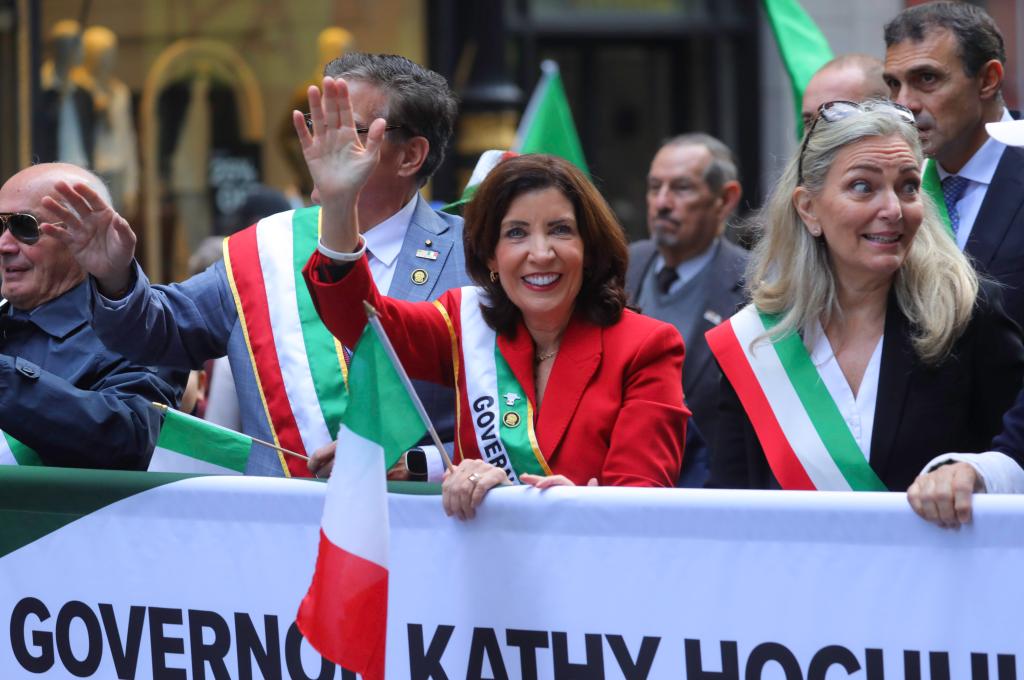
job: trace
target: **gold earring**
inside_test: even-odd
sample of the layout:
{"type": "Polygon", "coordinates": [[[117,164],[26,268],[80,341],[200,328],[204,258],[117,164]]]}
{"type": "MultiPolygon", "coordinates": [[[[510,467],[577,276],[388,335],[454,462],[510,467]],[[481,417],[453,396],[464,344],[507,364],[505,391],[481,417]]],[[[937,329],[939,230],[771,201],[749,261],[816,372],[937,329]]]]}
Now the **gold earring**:
{"type": "Polygon", "coordinates": [[[490,280],[492,283],[496,283],[498,281],[499,277],[498,273],[495,271],[490,271],[489,276],[490,280]]]}

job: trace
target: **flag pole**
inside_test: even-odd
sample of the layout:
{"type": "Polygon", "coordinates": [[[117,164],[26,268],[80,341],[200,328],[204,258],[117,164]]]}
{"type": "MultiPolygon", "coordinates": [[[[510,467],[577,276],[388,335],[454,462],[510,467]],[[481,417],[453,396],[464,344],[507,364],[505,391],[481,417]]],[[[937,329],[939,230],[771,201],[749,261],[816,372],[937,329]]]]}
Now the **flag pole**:
{"type": "Polygon", "coordinates": [[[434,444],[442,457],[445,467],[450,470],[453,465],[429,417],[404,368],[399,360],[387,334],[379,321],[379,315],[377,311],[369,302],[364,300],[363,303],[368,321],[380,340],[393,366],[415,407],[423,423],[428,430],[434,444]]]}
{"type": "MultiPolygon", "coordinates": [[[[294,457],[309,461],[307,456],[281,447],[272,443],[255,438],[248,435],[244,435],[256,443],[294,457]]],[[[213,422],[204,420],[203,422],[209,426],[235,434],[241,434],[230,429],[213,422]]],[[[164,404],[156,402],[150,404],[165,414],[170,408],[164,404]]],[[[180,413],[189,417],[195,417],[181,412],[180,413]]]]}

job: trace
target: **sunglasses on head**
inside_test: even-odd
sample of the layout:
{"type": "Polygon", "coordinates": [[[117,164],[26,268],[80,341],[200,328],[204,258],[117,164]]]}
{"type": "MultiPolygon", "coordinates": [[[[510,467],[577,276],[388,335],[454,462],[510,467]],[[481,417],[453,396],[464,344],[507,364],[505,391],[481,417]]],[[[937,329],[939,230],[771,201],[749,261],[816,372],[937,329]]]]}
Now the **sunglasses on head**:
{"type": "Polygon", "coordinates": [[[879,99],[877,100],[868,100],[860,103],[844,100],[837,100],[824,103],[818,108],[817,115],[805,134],[801,148],[798,163],[798,185],[802,185],[804,180],[802,172],[802,165],[808,142],[820,120],[830,123],[837,122],[846,118],[866,112],[879,111],[891,114],[912,125],[916,125],[914,114],[907,108],[895,102],[879,99]]]}
{"type": "MultiPolygon", "coordinates": [[[[34,215],[27,213],[0,213],[0,234],[5,230],[9,230],[14,238],[27,245],[33,245],[40,239],[39,221],[34,215]]],[[[57,226],[63,225],[62,222],[50,222],[57,226]]]]}
{"type": "MultiPolygon", "coordinates": [[[[304,116],[305,124],[311,135],[313,132],[313,123],[311,113],[306,113],[304,116]]],[[[402,129],[404,126],[400,124],[396,124],[392,125],[390,124],[385,126],[385,132],[392,131],[398,129],[402,129]]],[[[355,131],[358,135],[363,136],[369,133],[369,127],[356,127],[355,131]]]]}

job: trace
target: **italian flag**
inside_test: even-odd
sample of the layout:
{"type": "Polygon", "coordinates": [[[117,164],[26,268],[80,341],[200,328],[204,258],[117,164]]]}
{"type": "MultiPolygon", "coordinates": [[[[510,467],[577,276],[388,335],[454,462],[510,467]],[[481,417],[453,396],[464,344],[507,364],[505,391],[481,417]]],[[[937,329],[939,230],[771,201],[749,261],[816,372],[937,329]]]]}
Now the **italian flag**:
{"type": "Polygon", "coordinates": [[[454,214],[459,214],[463,206],[473,198],[479,186],[487,176],[502,160],[519,155],[513,151],[487,150],[480,156],[460,199],[443,207],[443,211],[454,214]]]}
{"type": "Polygon", "coordinates": [[[554,155],[568,160],[589,176],[589,172],[557,63],[546,59],[541,65],[542,75],[526,107],[516,133],[514,147],[511,151],[489,150],[482,154],[459,200],[444,206],[441,210],[458,215],[464,205],[472,199],[479,185],[491,170],[501,161],[509,157],[522,154],[539,153],[554,155]]]}
{"type": "Polygon", "coordinates": [[[885,491],[885,486],[870,466],[823,381],[799,335],[791,334],[771,343],[763,337],[775,324],[777,318],[759,313],[753,305],[749,305],[727,321],[705,334],[709,346],[737,394],[753,426],[771,468],[781,487],[788,490],[885,491]]]}
{"type": "Polygon", "coordinates": [[[589,172],[557,63],[546,59],[541,65],[542,74],[525,110],[516,134],[516,142],[513,150],[520,154],[543,153],[558,156],[571,162],[586,174],[589,172]]]}
{"type": "Polygon", "coordinates": [[[153,404],[166,412],[158,441],[149,466],[148,471],[206,474],[244,474],[254,441],[248,436],[173,409],[153,404]]]}
{"type": "Polygon", "coordinates": [[[5,432],[0,431],[0,465],[40,466],[44,464],[36,452],[5,432]]]}
{"type": "Polygon", "coordinates": [[[794,97],[796,117],[796,131],[798,140],[803,134],[801,112],[804,90],[815,72],[832,59],[834,55],[825,36],[797,0],[764,0],[764,8],[775,37],[781,58],[789,76],[794,97]]]}
{"type": "Polygon", "coordinates": [[[371,680],[384,679],[388,581],[389,526],[385,471],[424,436],[426,429],[374,329],[368,324],[355,350],[349,370],[349,404],[342,421],[322,519],[318,558],[310,587],[299,608],[296,624],[307,639],[324,657],[371,680]]]}

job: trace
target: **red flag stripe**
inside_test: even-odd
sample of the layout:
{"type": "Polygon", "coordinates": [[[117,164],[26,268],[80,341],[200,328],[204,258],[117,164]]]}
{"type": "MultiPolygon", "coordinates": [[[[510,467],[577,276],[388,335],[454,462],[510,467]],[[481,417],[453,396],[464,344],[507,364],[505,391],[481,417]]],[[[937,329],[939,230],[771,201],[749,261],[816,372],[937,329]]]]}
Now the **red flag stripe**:
{"type": "Polygon", "coordinates": [[[752,423],[775,477],[783,489],[794,490],[815,490],[816,488],[799,461],[776,418],[766,396],[751,367],[729,320],[708,331],[705,335],[708,345],[735,391],[752,423]]]}
{"type": "Polygon", "coordinates": [[[383,680],[384,674],[388,585],[388,570],[380,565],[349,552],[331,542],[321,529],[317,564],[311,585],[299,608],[296,622],[304,637],[326,658],[346,668],[360,673],[365,680],[383,680]]]}
{"type": "MultiPolygon", "coordinates": [[[[262,270],[259,264],[256,227],[252,226],[230,237],[227,245],[230,262],[229,277],[233,280],[236,306],[240,306],[243,325],[258,383],[275,437],[280,447],[306,454],[298,427],[284,386],[280,364],[272,334],[269,309],[262,270]]],[[[284,461],[291,475],[301,477],[311,476],[304,460],[289,455],[284,461]]]]}

